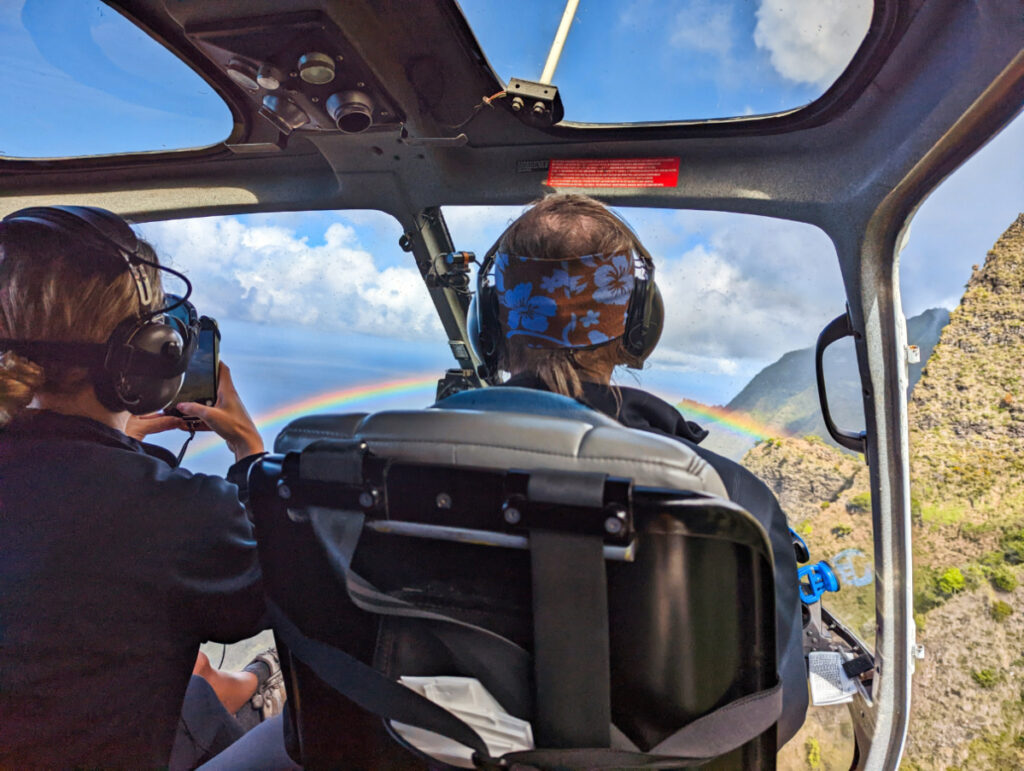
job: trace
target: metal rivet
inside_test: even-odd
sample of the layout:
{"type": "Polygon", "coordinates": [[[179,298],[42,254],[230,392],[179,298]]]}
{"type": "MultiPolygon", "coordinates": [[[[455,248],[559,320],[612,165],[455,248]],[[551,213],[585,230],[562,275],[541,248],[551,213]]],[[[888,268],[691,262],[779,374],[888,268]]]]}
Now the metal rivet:
{"type": "Polygon", "coordinates": [[[365,509],[369,509],[373,507],[375,503],[374,498],[370,492],[362,492],[359,497],[359,505],[365,509]]]}
{"type": "Polygon", "coordinates": [[[356,84],[358,88],[364,88],[365,86],[365,82],[361,82],[361,81],[356,84]]]}
{"type": "Polygon", "coordinates": [[[290,499],[292,495],[292,492],[289,486],[282,481],[277,484],[277,492],[278,496],[282,499],[290,499]]]}
{"type": "Polygon", "coordinates": [[[617,535],[623,531],[623,521],[617,517],[608,517],[604,522],[605,530],[610,534],[617,535]]]}
{"type": "Polygon", "coordinates": [[[436,497],[436,506],[440,509],[450,509],[452,506],[452,499],[450,495],[444,492],[440,492],[436,497]]]}
{"type": "Polygon", "coordinates": [[[320,97],[315,96],[311,97],[311,101],[314,103],[319,103],[320,99],[318,98],[320,97]]]}
{"type": "Polygon", "coordinates": [[[512,525],[518,524],[521,520],[521,513],[516,507],[506,507],[503,513],[504,520],[509,524],[512,525]]]}

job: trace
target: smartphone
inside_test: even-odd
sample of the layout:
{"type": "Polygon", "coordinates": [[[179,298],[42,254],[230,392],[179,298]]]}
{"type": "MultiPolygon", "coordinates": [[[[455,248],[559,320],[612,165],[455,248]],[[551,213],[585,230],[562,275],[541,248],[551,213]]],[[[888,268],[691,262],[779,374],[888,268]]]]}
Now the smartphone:
{"type": "Polygon", "coordinates": [[[216,402],[218,386],[219,354],[220,331],[215,320],[202,315],[199,320],[199,330],[196,350],[187,368],[182,387],[172,404],[163,411],[168,415],[183,416],[176,408],[177,404],[183,402],[194,402],[210,406],[216,402]]]}

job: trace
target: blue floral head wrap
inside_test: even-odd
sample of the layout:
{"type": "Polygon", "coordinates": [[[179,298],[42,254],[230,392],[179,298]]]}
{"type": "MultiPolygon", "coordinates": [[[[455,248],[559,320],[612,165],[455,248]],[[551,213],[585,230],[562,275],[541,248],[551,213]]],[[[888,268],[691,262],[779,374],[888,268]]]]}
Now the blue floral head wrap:
{"type": "Polygon", "coordinates": [[[542,259],[497,253],[494,261],[493,276],[499,304],[499,319],[506,338],[525,336],[528,347],[545,348],[588,348],[619,338],[624,334],[626,317],[635,282],[634,258],[630,255],[591,255],[565,260],[542,259]]]}

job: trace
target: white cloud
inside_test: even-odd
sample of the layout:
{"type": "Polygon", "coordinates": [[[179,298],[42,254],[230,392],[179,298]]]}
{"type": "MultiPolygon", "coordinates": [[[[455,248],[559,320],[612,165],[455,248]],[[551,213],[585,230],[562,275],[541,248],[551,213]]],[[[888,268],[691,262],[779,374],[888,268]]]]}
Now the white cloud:
{"type": "Polygon", "coordinates": [[[708,0],[691,0],[675,15],[670,32],[670,42],[672,46],[697,52],[723,57],[728,54],[732,47],[734,34],[732,9],[729,5],[708,0]]]}
{"type": "Polygon", "coordinates": [[[167,264],[185,272],[195,285],[194,301],[199,311],[215,317],[281,324],[301,324],[329,330],[359,332],[403,338],[436,337],[442,328],[418,270],[413,267],[389,267],[381,271],[373,255],[362,246],[356,228],[336,221],[325,230],[323,244],[312,246],[292,229],[281,226],[245,225],[233,216],[151,223],[140,228],[167,264]]]}
{"type": "Polygon", "coordinates": [[[756,13],[757,23],[754,32],[754,40],[757,46],[768,51],[772,65],[779,74],[792,81],[816,84],[823,87],[831,84],[848,64],[865,35],[870,22],[873,3],[869,0],[760,0],[756,13]]]}
{"type": "Polygon", "coordinates": [[[697,373],[733,375],[739,371],[739,364],[734,360],[725,358],[701,356],[690,354],[672,349],[659,349],[650,358],[651,365],[663,370],[672,370],[682,372],[693,372],[697,373]]]}
{"type": "Polygon", "coordinates": [[[639,234],[656,259],[658,283],[666,303],[666,326],[655,360],[680,368],[728,375],[745,362],[769,363],[788,351],[809,346],[822,326],[843,311],[845,300],[834,249],[824,233],[809,225],[759,217],[708,212],[675,212],[667,215],[661,228],[640,227],[639,234]],[[684,250],[677,246],[681,233],[688,233],[700,242],[684,250]],[[677,243],[662,244],[667,237],[677,243]]]}

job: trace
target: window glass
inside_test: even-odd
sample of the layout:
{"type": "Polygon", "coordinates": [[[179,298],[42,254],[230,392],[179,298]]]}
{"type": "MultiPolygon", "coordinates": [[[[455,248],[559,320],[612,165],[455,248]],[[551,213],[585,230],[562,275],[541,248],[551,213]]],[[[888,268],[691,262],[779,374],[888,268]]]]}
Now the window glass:
{"type": "MultiPolygon", "coordinates": [[[[194,286],[193,302],[198,312],[217,319],[222,333],[221,355],[269,450],[277,433],[288,421],[307,413],[341,413],[405,407],[418,408],[433,404],[437,381],[454,362],[424,283],[410,256],[397,247],[402,227],[392,217],[373,210],[332,213],[312,212],[185,219],[144,224],[138,227],[166,264],[187,274],[194,286]]],[[[233,461],[223,442],[211,434],[196,437],[182,464],[193,471],[223,474],[233,461]]],[[[188,434],[175,432],[152,437],[176,452],[188,434]]]]}
{"type": "Polygon", "coordinates": [[[900,264],[901,291],[907,316],[930,316],[907,336],[921,347],[922,363],[910,367],[914,385],[908,412],[911,452],[911,506],[914,570],[914,603],[917,639],[927,653],[917,664],[907,757],[909,767],[983,768],[1021,767],[1020,684],[1024,669],[1019,643],[1024,615],[1024,457],[1020,451],[1024,428],[1024,218],[1020,217],[1024,182],[1024,120],[1019,117],[935,190],[915,214],[900,264]],[[951,710],[930,708],[948,700],[955,693],[951,710]],[[970,725],[968,738],[960,732],[970,725]]]}
{"type": "MultiPolygon", "coordinates": [[[[606,123],[706,119],[781,112],[802,106],[823,94],[850,62],[868,30],[872,12],[871,1],[823,2],[816,0],[684,0],[680,2],[589,0],[579,5],[552,82],[560,89],[567,121],[606,123]]],[[[484,0],[461,0],[460,4],[483,49],[501,79],[540,80],[565,4],[546,0],[526,0],[513,8],[484,0]]]]}
{"type": "Polygon", "coordinates": [[[95,0],[14,0],[0,3],[0,67],[7,74],[5,108],[0,111],[0,156],[29,158],[79,156],[193,148],[211,145],[228,138],[234,123],[227,105],[199,75],[109,6],[95,0]]]}

